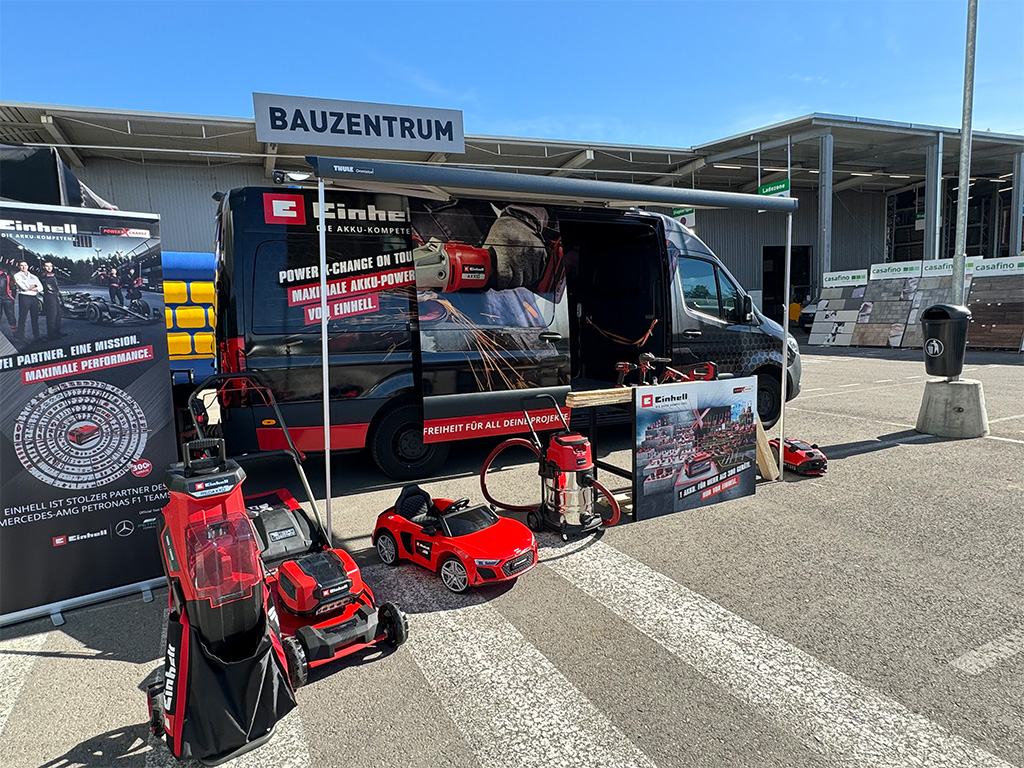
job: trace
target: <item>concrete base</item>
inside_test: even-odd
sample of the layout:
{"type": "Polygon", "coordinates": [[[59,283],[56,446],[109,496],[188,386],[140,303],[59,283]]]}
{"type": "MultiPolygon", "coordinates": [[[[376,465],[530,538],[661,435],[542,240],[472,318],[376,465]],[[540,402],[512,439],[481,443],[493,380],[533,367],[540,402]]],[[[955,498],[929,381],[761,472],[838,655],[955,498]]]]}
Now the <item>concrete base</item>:
{"type": "Polygon", "coordinates": [[[961,380],[953,382],[942,380],[928,380],[926,384],[924,395],[916,426],[916,431],[937,436],[956,438],[976,438],[989,434],[989,428],[982,385],[978,380],[961,380]]]}

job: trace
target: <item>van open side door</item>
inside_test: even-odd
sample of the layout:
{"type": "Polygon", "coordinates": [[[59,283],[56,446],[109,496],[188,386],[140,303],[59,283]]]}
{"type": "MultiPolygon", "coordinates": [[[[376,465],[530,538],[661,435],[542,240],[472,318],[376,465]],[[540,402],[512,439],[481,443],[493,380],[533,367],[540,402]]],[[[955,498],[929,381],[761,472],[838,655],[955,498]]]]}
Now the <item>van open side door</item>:
{"type": "MultiPolygon", "coordinates": [[[[548,206],[473,200],[439,201],[410,199],[418,317],[417,379],[423,395],[425,443],[521,432],[527,428],[520,404],[523,396],[549,392],[562,404],[569,387],[569,330],[561,240],[556,212],[548,206]]],[[[536,429],[553,428],[559,423],[554,409],[530,413],[536,429]]]]}

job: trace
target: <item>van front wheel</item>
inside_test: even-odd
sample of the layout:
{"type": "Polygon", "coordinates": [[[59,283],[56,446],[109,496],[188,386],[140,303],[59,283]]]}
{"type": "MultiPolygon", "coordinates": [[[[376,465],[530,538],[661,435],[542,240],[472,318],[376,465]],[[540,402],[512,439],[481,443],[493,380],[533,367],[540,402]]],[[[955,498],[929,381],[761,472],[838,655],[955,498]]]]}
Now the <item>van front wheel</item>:
{"type": "Polygon", "coordinates": [[[776,424],[781,414],[781,384],[773,375],[766,373],[758,374],[757,405],[758,414],[765,429],[769,429],[776,424]]]}
{"type": "Polygon", "coordinates": [[[377,424],[370,441],[371,454],[378,467],[391,478],[398,480],[412,480],[430,476],[442,467],[447,457],[448,443],[423,443],[423,417],[421,409],[415,405],[403,405],[385,414],[377,424]]]}

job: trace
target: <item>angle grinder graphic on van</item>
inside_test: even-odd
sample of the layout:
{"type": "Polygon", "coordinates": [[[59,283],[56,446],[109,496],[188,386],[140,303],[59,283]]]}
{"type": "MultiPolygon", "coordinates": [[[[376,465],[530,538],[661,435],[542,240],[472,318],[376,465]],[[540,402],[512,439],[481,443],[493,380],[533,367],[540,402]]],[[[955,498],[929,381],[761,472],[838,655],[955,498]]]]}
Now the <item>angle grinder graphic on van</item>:
{"type": "MultiPolygon", "coordinates": [[[[385,194],[331,191],[326,196],[332,450],[368,449],[381,470],[398,480],[427,476],[443,465],[450,441],[527,431],[518,405],[524,389],[553,395],[561,403],[569,390],[614,387],[617,363],[646,351],[679,367],[712,359],[723,373],[758,376],[757,408],[766,427],[778,420],[783,371],[790,399],[799,393],[801,365],[797,343],[790,337],[784,361],[781,327],[764,317],[715,254],[697,236],[670,217],[638,210],[572,208],[524,201],[430,200],[385,194]]],[[[272,386],[299,450],[323,450],[317,191],[243,187],[224,196],[219,210],[217,347],[221,371],[256,370],[272,386]]],[[[263,426],[266,408],[239,400],[222,409],[224,434],[231,451],[282,448],[279,430],[263,426]]]]}

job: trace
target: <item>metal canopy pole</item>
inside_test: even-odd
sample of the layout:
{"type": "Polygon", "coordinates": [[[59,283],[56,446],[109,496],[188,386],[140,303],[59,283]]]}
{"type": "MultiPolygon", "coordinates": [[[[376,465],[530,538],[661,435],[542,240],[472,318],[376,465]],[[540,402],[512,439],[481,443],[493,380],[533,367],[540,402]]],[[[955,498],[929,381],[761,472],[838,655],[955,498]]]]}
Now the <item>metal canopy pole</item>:
{"type": "Polygon", "coordinates": [[[383,161],[307,156],[306,161],[313,167],[318,178],[343,180],[353,184],[402,184],[487,193],[513,193],[527,195],[555,197],[590,204],[598,204],[608,201],[622,201],[637,204],[665,204],[717,208],[734,208],[780,212],[795,212],[799,206],[796,198],[767,197],[749,194],[559,177],[423,165],[383,161]]]}
{"type": "Polygon", "coordinates": [[[782,363],[779,428],[779,472],[778,481],[783,481],[785,441],[784,419],[787,393],[788,365],[789,316],[788,297],[790,292],[791,272],[792,228],[793,214],[787,213],[784,282],[784,295],[786,299],[784,303],[782,353],[782,363]]]}
{"type": "Polygon", "coordinates": [[[956,226],[953,271],[952,304],[963,305],[965,298],[964,293],[966,265],[966,227],[970,192],[969,187],[974,79],[977,21],[977,0],[968,0],[968,14],[962,120],[956,226]]]}
{"type": "Polygon", "coordinates": [[[323,178],[318,178],[319,271],[320,282],[321,328],[321,350],[323,417],[324,431],[325,483],[325,503],[328,546],[333,547],[333,539],[331,513],[331,433],[329,372],[328,337],[328,320],[327,269],[325,211],[325,184],[323,178]]]}

